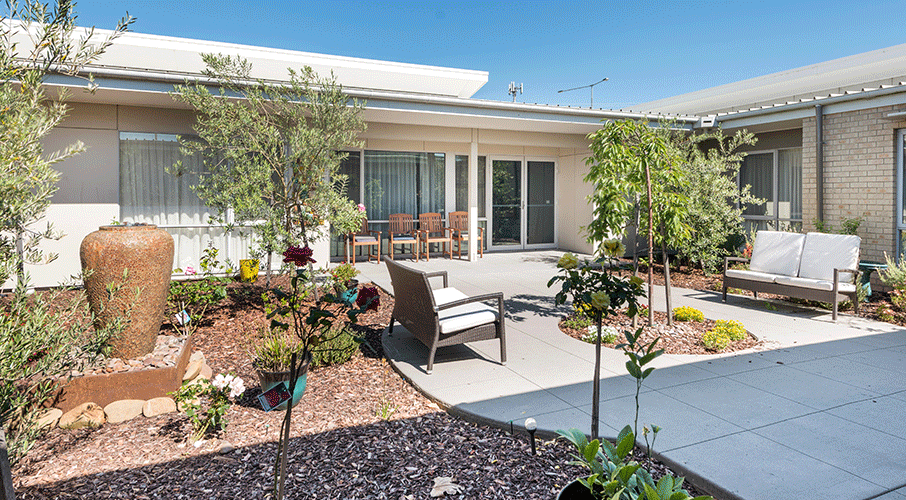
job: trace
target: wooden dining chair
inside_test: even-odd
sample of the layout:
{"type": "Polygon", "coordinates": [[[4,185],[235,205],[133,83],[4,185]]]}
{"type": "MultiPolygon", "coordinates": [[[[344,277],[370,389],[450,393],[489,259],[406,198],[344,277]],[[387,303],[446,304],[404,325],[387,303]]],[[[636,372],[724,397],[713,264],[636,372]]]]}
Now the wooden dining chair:
{"type": "Polygon", "coordinates": [[[395,245],[400,245],[404,249],[406,244],[412,246],[412,253],[415,260],[419,261],[419,254],[418,233],[415,227],[415,222],[411,214],[389,214],[389,257],[394,260],[395,245]]]}
{"type": "Polygon", "coordinates": [[[443,243],[443,253],[447,253],[450,259],[452,256],[452,248],[451,229],[444,226],[442,218],[439,213],[423,213],[418,216],[419,228],[418,233],[419,243],[425,245],[426,260],[430,261],[430,243],[443,243]]]}
{"type": "Polygon", "coordinates": [[[381,243],[382,231],[368,230],[368,218],[362,220],[362,226],[358,232],[350,233],[347,236],[347,243],[345,247],[346,258],[346,262],[355,265],[356,251],[357,247],[364,246],[368,247],[367,260],[370,262],[372,258],[379,263],[381,252],[381,243]],[[376,247],[377,251],[376,256],[371,250],[376,247]],[[351,248],[351,261],[350,258],[350,246],[351,248]]]}
{"type": "MultiPolygon", "coordinates": [[[[469,220],[468,213],[464,211],[457,211],[449,214],[449,225],[452,232],[451,239],[457,242],[457,257],[461,259],[461,249],[463,241],[468,242],[470,237],[469,232],[469,220]]],[[[484,228],[478,226],[478,233],[477,238],[479,255],[483,258],[483,252],[484,228]]]]}

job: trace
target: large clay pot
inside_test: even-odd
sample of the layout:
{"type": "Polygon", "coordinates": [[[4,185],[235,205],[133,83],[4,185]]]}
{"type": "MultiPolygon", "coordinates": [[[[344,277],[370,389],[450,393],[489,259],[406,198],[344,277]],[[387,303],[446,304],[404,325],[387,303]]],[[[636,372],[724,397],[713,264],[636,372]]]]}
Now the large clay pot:
{"type": "Polygon", "coordinates": [[[80,253],[82,268],[85,274],[84,285],[91,309],[96,317],[96,327],[101,328],[117,318],[125,317],[128,310],[128,325],[124,332],[111,341],[113,356],[128,359],[138,358],[152,351],[164,316],[173,266],[174,248],[173,238],[165,231],[154,225],[112,225],[102,227],[85,237],[81,244],[80,253]],[[121,287],[113,297],[109,297],[108,288],[109,283],[121,287]],[[124,273],[127,269],[128,273],[124,281],[124,273]]]}

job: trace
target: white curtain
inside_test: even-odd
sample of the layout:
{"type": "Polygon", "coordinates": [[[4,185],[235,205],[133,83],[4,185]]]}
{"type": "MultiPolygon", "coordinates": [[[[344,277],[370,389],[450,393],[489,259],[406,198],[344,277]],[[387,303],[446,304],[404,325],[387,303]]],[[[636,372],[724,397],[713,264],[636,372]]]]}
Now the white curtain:
{"type": "Polygon", "coordinates": [[[185,269],[188,265],[199,269],[199,261],[205,248],[212,245],[219,250],[218,257],[222,263],[229,257],[234,260],[239,257],[238,247],[244,246],[241,238],[233,238],[237,242],[231,252],[226,249],[226,237],[223,228],[208,226],[210,211],[190,187],[199,181],[198,173],[202,167],[202,160],[198,155],[189,157],[181,155],[175,134],[120,133],[120,192],[121,222],[146,223],[155,224],[166,230],[174,237],[175,245],[174,267],[185,269]],[[167,173],[165,169],[181,159],[188,172],[178,177],[167,173]],[[171,226],[204,226],[200,227],[175,227],[171,226]]]}
{"type": "Polygon", "coordinates": [[[778,186],[779,218],[784,219],[801,220],[802,216],[802,157],[800,148],[778,150],[778,186]]]}
{"type": "Polygon", "coordinates": [[[740,187],[751,186],[750,192],[756,197],[766,200],[764,204],[745,206],[744,215],[761,216],[774,216],[773,173],[773,153],[759,153],[757,154],[750,154],[745,157],[739,172],[740,182],[740,187]]]}
{"type": "Polygon", "coordinates": [[[444,192],[445,164],[444,154],[438,153],[417,153],[374,151],[365,151],[364,180],[365,203],[371,220],[387,220],[390,214],[399,213],[408,213],[417,218],[420,213],[433,212],[443,212],[445,204],[444,192]]]}

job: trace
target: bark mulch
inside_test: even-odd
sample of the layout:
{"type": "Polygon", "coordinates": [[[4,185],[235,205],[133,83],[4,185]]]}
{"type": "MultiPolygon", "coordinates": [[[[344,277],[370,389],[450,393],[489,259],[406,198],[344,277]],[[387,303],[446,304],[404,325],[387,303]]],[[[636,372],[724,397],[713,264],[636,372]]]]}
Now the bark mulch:
{"type": "MultiPolygon", "coordinates": [[[[450,416],[400,378],[384,361],[379,339],[392,311],[392,298],[382,293],[380,310],[360,317],[359,329],[368,340],[348,363],[312,370],[302,402],[294,410],[289,462],[288,498],[349,499],[427,499],[435,477],[451,477],[464,491],[453,498],[508,499],[547,499],[584,471],[568,464],[572,451],[565,441],[539,442],[539,456],[531,456],[526,433],[512,435],[502,430],[476,425],[450,416]]],[[[233,372],[243,378],[250,390],[227,412],[228,428],[197,446],[186,441],[191,426],[184,414],[170,414],[148,419],[141,417],[125,423],[74,431],[51,429],[12,471],[18,499],[248,499],[269,497],[281,412],[264,413],[256,403],[259,391],[248,351],[257,330],[266,324],[261,299],[263,280],[253,285],[231,285],[229,298],[204,321],[195,335],[195,348],[202,350],[215,373],[233,372]]],[[[666,467],[654,462],[648,466],[657,477],[666,467]]]]}

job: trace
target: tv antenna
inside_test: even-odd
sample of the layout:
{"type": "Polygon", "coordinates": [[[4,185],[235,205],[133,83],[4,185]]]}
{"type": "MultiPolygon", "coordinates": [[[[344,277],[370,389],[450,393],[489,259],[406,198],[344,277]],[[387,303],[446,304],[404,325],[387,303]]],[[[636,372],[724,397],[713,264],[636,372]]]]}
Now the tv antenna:
{"type": "Polygon", "coordinates": [[[515,102],[517,93],[519,94],[523,94],[523,85],[521,82],[517,87],[514,81],[509,84],[508,93],[512,95],[513,101],[511,102],[515,102]]]}
{"type": "Polygon", "coordinates": [[[571,91],[578,90],[586,88],[590,88],[591,96],[590,109],[594,108],[593,107],[594,89],[595,86],[608,80],[608,78],[603,78],[603,79],[595,83],[588,85],[569,89],[559,90],[558,93],[568,92],[571,91]]]}

